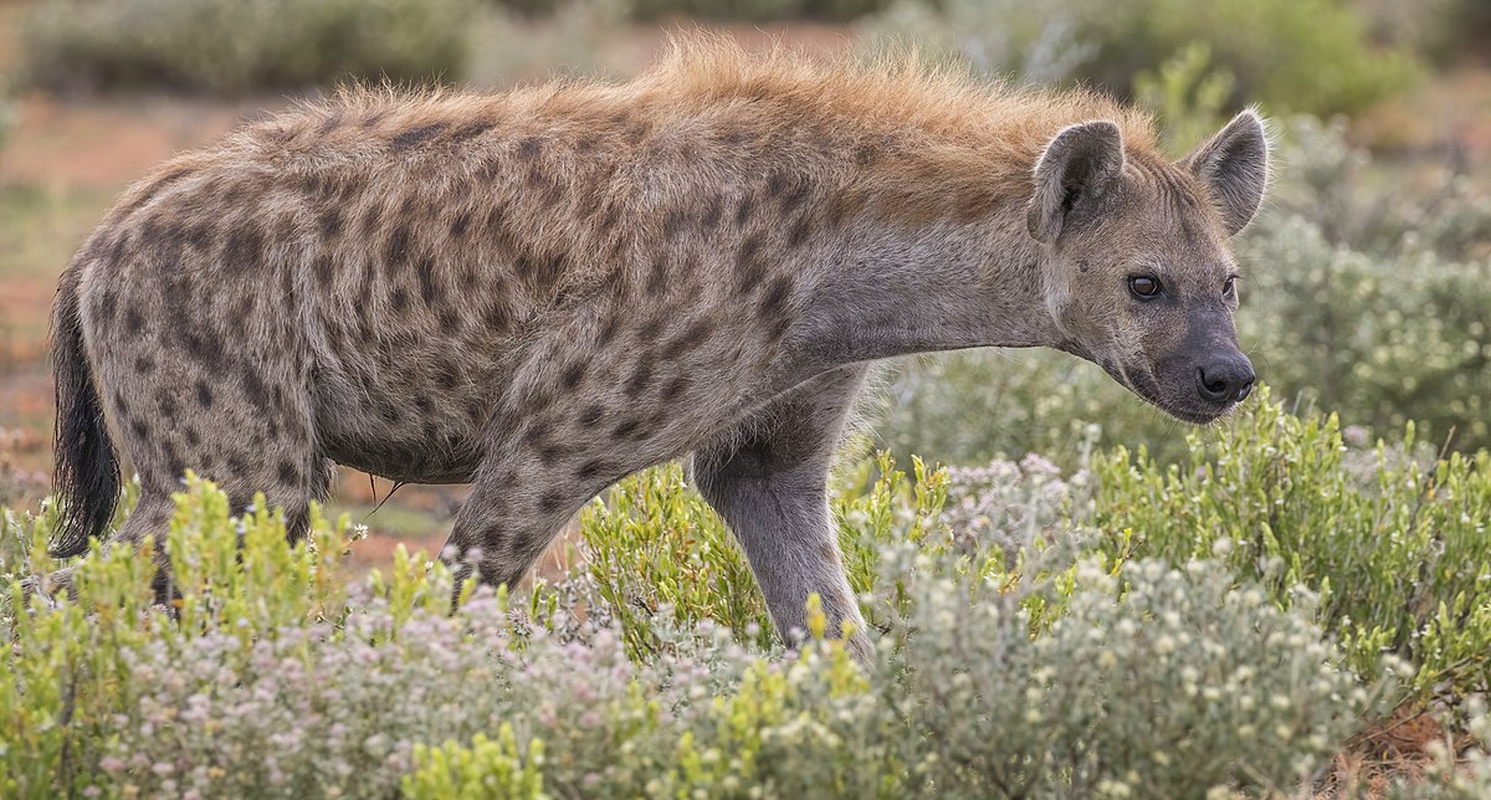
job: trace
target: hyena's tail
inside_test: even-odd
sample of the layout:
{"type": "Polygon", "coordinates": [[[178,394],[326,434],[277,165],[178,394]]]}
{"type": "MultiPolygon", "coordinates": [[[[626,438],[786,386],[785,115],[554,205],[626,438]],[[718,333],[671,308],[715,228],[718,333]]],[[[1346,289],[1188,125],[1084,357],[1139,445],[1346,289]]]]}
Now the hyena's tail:
{"type": "Polygon", "coordinates": [[[121,480],[117,453],[108,431],[101,402],[84,346],[79,292],[81,277],[80,265],[75,263],[63,274],[53,311],[51,344],[55,382],[54,474],[53,489],[57,502],[61,502],[61,519],[48,548],[53,558],[75,557],[88,549],[90,539],[100,535],[112,517],[119,493],[121,480]]]}

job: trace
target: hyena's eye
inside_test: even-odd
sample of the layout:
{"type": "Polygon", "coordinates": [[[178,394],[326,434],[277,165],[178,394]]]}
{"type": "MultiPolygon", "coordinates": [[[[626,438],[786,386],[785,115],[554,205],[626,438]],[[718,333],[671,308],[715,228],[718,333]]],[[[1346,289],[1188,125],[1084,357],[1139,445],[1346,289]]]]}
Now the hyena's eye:
{"type": "Polygon", "coordinates": [[[1235,294],[1236,288],[1236,277],[1228,277],[1225,281],[1223,287],[1223,293],[1224,297],[1231,297],[1235,294]]]}
{"type": "Polygon", "coordinates": [[[1161,294],[1162,288],[1160,281],[1156,277],[1140,275],[1141,276],[1130,276],[1128,280],[1129,291],[1136,297],[1145,300],[1153,299],[1161,294]]]}

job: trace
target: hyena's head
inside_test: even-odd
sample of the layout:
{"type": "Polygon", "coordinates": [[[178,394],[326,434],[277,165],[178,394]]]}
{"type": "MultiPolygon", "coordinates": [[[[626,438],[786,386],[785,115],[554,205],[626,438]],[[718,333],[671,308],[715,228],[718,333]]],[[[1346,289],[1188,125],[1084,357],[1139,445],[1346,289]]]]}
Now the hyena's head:
{"type": "Polygon", "coordinates": [[[1103,120],[1075,125],[1058,132],[1038,161],[1028,218],[1029,232],[1042,245],[1045,299],[1063,339],[1056,346],[1097,363],[1127,388],[1176,418],[1199,423],[1215,421],[1248,395],[1256,378],[1251,363],[1239,349],[1233,319],[1238,306],[1238,269],[1227,242],[1250,221],[1261,203],[1268,175],[1268,144],[1262,120],[1250,111],[1238,115],[1215,136],[1179,162],[1171,163],[1147,151],[1126,150],[1118,125],[1103,120]]]}

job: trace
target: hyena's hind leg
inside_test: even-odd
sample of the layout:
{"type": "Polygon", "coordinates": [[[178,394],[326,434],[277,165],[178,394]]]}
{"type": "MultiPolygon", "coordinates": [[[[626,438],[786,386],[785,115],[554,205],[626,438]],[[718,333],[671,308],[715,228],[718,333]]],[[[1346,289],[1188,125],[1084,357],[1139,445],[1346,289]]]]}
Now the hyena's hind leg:
{"type": "Polygon", "coordinates": [[[104,362],[100,375],[104,398],[141,483],[140,501],[105,547],[139,543],[153,535],[162,573],[169,567],[165,544],[175,505],[172,495],[183,489],[182,478],[187,469],[216,483],[228,496],[234,513],[242,513],[262,491],[270,508],[283,508],[291,541],[306,534],[309,501],[326,498],[332,473],[331,462],[317,451],[309,376],[291,347],[272,354],[242,353],[230,371],[195,359],[129,351],[123,346],[104,362]],[[156,362],[149,371],[137,369],[147,356],[156,362]]]}
{"type": "Polygon", "coordinates": [[[831,637],[847,622],[856,630],[847,642],[852,653],[863,665],[869,663],[870,649],[858,603],[848,583],[827,501],[827,477],[832,458],[864,376],[864,367],[848,366],[817,377],[775,400],[735,437],[693,454],[693,477],[702,495],[723,517],[744,551],[778,630],[789,644],[806,630],[806,602],[811,593],[819,594],[831,637]]]}

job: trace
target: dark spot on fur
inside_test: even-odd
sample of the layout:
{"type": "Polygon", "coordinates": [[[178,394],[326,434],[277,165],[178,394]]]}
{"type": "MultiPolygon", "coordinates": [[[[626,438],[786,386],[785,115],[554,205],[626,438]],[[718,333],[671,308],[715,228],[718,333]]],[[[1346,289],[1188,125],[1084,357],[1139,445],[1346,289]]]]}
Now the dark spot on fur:
{"type": "Polygon", "coordinates": [[[662,391],[660,397],[663,402],[671,402],[677,399],[688,389],[692,382],[690,378],[686,376],[680,375],[669,380],[662,391]]]}
{"type": "Polygon", "coordinates": [[[155,359],[148,353],[137,356],[134,362],[134,367],[137,374],[146,375],[152,372],[155,367],[155,359]]]}
{"type": "Polygon", "coordinates": [[[478,119],[468,122],[452,131],[450,137],[453,141],[460,142],[479,136],[495,126],[495,122],[484,119],[478,119]]]}
{"type": "Polygon", "coordinates": [[[210,386],[203,380],[198,380],[196,386],[196,396],[198,404],[202,409],[207,409],[212,406],[214,397],[210,386]]]}
{"type": "Polygon", "coordinates": [[[502,332],[507,330],[511,323],[510,314],[505,302],[496,299],[483,311],[483,320],[490,331],[495,332],[502,332]]]}
{"type": "Polygon", "coordinates": [[[194,360],[207,365],[216,373],[220,372],[227,360],[224,356],[223,339],[214,331],[205,328],[183,327],[181,331],[181,340],[188,353],[194,360]]]}
{"type": "Polygon", "coordinates": [[[332,260],[329,256],[323,254],[316,257],[313,262],[313,268],[318,284],[324,288],[329,288],[332,284],[334,277],[334,264],[332,260]]]}
{"type": "Polygon", "coordinates": [[[257,370],[252,367],[245,367],[240,374],[240,381],[246,397],[250,404],[260,409],[266,409],[270,403],[270,392],[257,370]]]}
{"type": "Polygon", "coordinates": [[[159,398],[161,415],[169,421],[173,422],[177,419],[178,413],[178,407],[174,398],[168,394],[159,398]]]}
{"type": "Polygon", "coordinates": [[[638,341],[643,344],[648,344],[654,342],[660,337],[667,322],[671,315],[664,309],[656,312],[642,321],[637,333],[638,341]]]}
{"type": "Polygon", "coordinates": [[[666,360],[673,360],[686,353],[701,346],[706,340],[714,328],[714,324],[710,319],[702,318],[693,323],[684,331],[668,341],[664,346],[661,356],[666,360]]]}
{"type": "Polygon", "coordinates": [[[546,513],[553,513],[561,509],[565,502],[565,496],[557,490],[551,490],[544,493],[540,500],[539,507],[541,512],[546,513]]]}
{"type": "Polygon", "coordinates": [[[608,317],[601,329],[598,336],[597,344],[603,348],[613,340],[621,325],[622,319],[619,313],[613,312],[612,316],[608,317]]]}
{"type": "Polygon", "coordinates": [[[149,438],[150,430],[148,423],[143,419],[136,419],[131,422],[131,428],[137,437],[141,439],[149,438]]]}
{"type": "Polygon", "coordinates": [[[780,200],[782,212],[789,213],[803,204],[810,194],[811,187],[808,181],[798,178],[792,182],[786,191],[777,195],[780,200]]]}
{"type": "Polygon", "coordinates": [[[528,137],[521,141],[517,149],[517,155],[525,161],[531,161],[535,159],[540,155],[542,147],[542,143],[538,138],[532,137],[528,137]]]}
{"type": "Polygon", "coordinates": [[[143,329],[144,325],[144,318],[136,308],[131,307],[126,310],[124,318],[125,330],[126,334],[132,336],[138,335],[143,329]]]}
{"type": "Polygon", "coordinates": [[[423,143],[445,131],[448,126],[444,123],[430,123],[405,130],[392,138],[391,145],[395,151],[402,151],[423,143]]]}
{"type": "Polygon", "coordinates": [[[457,311],[451,308],[442,308],[438,314],[438,324],[441,334],[447,337],[454,337],[460,333],[462,326],[462,320],[457,311]]]}
{"type": "Polygon", "coordinates": [[[263,232],[256,228],[239,225],[229,234],[225,243],[222,258],[224,265],[230,269],[242,272],[250,272],[261,264],[265,240],[263,232]]]}
{"type": "Polygon", "coordinates": [[[340,233],[343,223],[341,211],[337,207],[333,207],[323,210],[319,217],[319,226],[322,234],[327,237],[332,238],[336,237],[340,233]]]}
{"type": "Polygon", "coordinates": [[[201,441],[199,431],[193,426],[187,426],[184,431],[185,440],[190,447],[195,448],[200,447],[201,441]]]}
{"type": "Polygon", "coordinates": [[[630,439],[635,436],[642,426],[642,420],[632,419],[623,422],[614,427],[611,434],[614,439],[623,440],[630,439]]]}
{"type": "Polygon", "coordinates": [[[400,222],[389,237],[385,251],[386,264],[391,267],[402,262],[408,254],[410,246],[411,231],[407,222],[400,222]]]}
{"type": "Polygon", "coordinates": [[[575,362],[566,367],[561,377],[561,382],[565,389],[572,390],[579,386],[586,374],[586,364],[583,362],[575,362]]]}
{"type": "Polygon", "coordinates": [[[514,269],[520,279],[531,284],[533,275],[537,272],[536,262],[526,253],[519,255],[514,262],[514,269]]]}
{"type": "Polygon", "coordinates": [[[665,217],[663,225],[663,230],[664,238],[670,240],[676,237],[687,223],[689,219],[683,210],[679,209],[674,209],[669,211],[665,217]]]}
{"type": "Polygon", "coordinates": [[[743,227],[750,218],[754,211],[755,199],[753,195],[747,194],[741,199],[736,211],[735,220],[736,226],[743,227]]]}
{"type": "Polygon", "coordinates": [[[461,378],[459,369],[453,361],[447,359],[440,362],[436,368],[436,374],[437,384],[443,389],[448,391],[458,387],[461,378]]]}
{"type": "Polygon", "coordinates": [[[635,367],[631,376],[625,385],[624,390],[628,398],[635,399],[642,394],[653,375],[654,365],[650,357],[644,357],[635,367]]]}
{"type": "Polygon", "coordinates": [[[575,477],[582,481],[590,481],[600,477],[612,477],[620,467],[614,462],[598,459],[592,459],[584,463],[576,470],[575,477]]]}
{"type": "Polygon", "coordinates": [[[645,289],[648,296],[656,298],[662,296],[667,282],[667,261],[665,256],[659,255],[653,261],[645,289]]]}
{"type": "Polygon", "coordinates": [[[607,233],[611,231],[619,221],[619,210],[614,206],[609,206],[607,212],[600,224],[600,232],[607,233]]]}
{"type": "Polygon", "coordinates": [[[811,215],[805,213],[800,216],[790,232],[788,242],[789,246],[793,247],[797,247],[804,243],[808,238],[812,231],[812,220],[811,215]]]}
{"type": "Polygon", "coordinates": [[[450,234],[457,239],[464,237],[469,227],[471,220],[471,213],[468,211],[463,211],[453,218],[450,224],[450,234]]]}
{"type": "Polygon", "coordinates": [[[112,326],[117,308],[117,292],[110,286],[100,294],[96,306],[100,321],[105,326],[112,326]]]}
{"type": "Polygon", "coordinates": [[[701,219],[701,225],[707,230],[711,231],[717,227],[723,214],[723,197],[719,194],[713,194],[709,203],[701,219]]]}
{"type": "Polygon", "coordinates": [[[599,404],[592,404],[586,408],[579,418],[580,424],[586,428],[591,428],[597,425],[605,416],[605,411],[603,406],[599,404]]]}
{"type": "Polygon", "coordinates": [[[464,402],[463,409],[469,421],[475,426],[480,426],[484,424],[488,417],[488,410],[485,404],[478,398],[469,398],[464,402]]]}
{"type": "Polygon", "coordinates": [[[391,310],[396,314],[403,314],[409,308],[409,296],[407,290],[400,286],[392,292],[390,299],[391,310]]]}
{"type": "Polygon", "coordinates": [[[764,278],[765,266],[761,253],[764,238],[758,233],[750,236],[743,242],[737,255],[737,271],[735,289],[737,295],[746,295],[764,278]]]}
{"type": "Polygon", "coordinates": [[[790,297],[795,284],[790,275],[780,275],[771,281],[766,292],[757,304],[757,318],[765,318],[785,311],[784,305],[790,297]]]}
{"type": "Polygon", "coordinates": [[[277,475],[281,484],[289,486],[294,486],[299,484],[301,480],[300,470],[295,464],[288,460],[281,460],[277,467],[277,475]]]}

